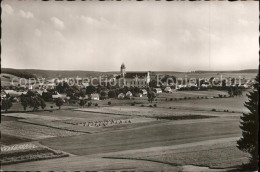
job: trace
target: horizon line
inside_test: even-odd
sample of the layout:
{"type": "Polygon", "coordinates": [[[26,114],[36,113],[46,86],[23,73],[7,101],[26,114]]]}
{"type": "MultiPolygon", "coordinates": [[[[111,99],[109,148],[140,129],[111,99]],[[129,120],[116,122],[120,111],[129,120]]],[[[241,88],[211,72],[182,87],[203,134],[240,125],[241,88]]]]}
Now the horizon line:
{"type": "MultiPolygon", "coordinates": [[[[180,73],[195,72],[204,72],[202,71],[209,72],[226,72],[237,71],[254,70],[260,70],[257,68],[251,68],[249,69],[241,69],[231,70],[233,69],[229,70],[197,70],[183,71],[179,71],[163,70],[131,70],[128,72],[140,72],[144,71],[155,72],[176,72],[180,73]]],[[[74,71],[91,72],[120,72],[119,70],[117,71],[103,71],[87,70],[83,70],[79,69],[81,70],[71,69],[37,69],[29,68],[31,69],[17,68],[11,68],[1,67],[1,72],[2,74],[2,69],[6,69],[23,70],[34,70],[51,71],[74,71]]]]}

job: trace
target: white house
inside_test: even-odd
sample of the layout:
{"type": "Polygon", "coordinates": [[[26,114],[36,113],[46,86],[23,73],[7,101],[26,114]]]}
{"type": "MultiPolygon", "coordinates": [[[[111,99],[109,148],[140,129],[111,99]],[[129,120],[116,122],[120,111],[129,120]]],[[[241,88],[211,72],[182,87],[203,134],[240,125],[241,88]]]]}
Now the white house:
{"type": "Polygon", "coordinates": [[[129,98],[133,96],[131,92],[129,90],[126,94],[126,98],[127,96],[129,98]]]}
{"type": "Polygon", "coordinates": [[[124,99],[125,98],[125,94],[123,93],[121,93],[118,95],[118,99],[124,99]]]}
{"type": "Polygon", "coordinates": [[[147,95],[147,90],[143,89],[141,89],[143,95],[147,95]]]}
{"type": "Polygon", "coordinates": [[[135,97],[140,97],[144,96],[140,93],[137,93],[136,95],[135,93],[135,97]]]}
{"type": "Polygon", "coordinates": [[[59,94],[58,92],[54,95],[52,95],[52,98],[55,99],[59,98],[63,99],[67,98],[66,94],[59,94]]]}
{"type": "Polygon", "coordinates": [[[99,99],[99,94],[95,93],[91,94],[90,98],[91,96],[91,100],[99,100],[100,98],[99,99]]]}
{"type": "Polygon", "coordinates": [[[170,93],[172,92],[172,89],[170,87],[166,87],[164,90],[165,92],[170,93]]]}
{"type": "Polygon", "coordinates": [[[156,88],[154,89],[155,93],[162,93],[162,92],[161,88],[156,88]]]}
{"type": "Polygon", "coordinates": [[[4,90],[4,92],[7,96],[7,94],[12,97],[18,97],[23,94],[27,94],[27,92],[18,92],[14,90],[4,90]]]}

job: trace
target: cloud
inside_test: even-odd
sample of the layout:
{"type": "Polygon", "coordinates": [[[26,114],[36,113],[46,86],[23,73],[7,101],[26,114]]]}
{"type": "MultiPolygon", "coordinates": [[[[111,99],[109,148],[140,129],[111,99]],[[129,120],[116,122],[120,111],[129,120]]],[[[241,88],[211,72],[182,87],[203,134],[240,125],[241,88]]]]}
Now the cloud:
{"type": "Polygon", "coordinates": [[[14,11],[12,7],[10,5],[6,4],[3,6],[3,11],[10,15],[12,15],[14,11]]]}
{"type": "Polygon", "coordinates": [[[80,19],[89,24],[96,24],[99,22],[95,19],[90,17],[84,16],[80,16],[80,19]]]}
{"type": "Polygon", "coordinates": [[[118,30],[119,28],[115,25],[111,23],[106,19],[103,17],[99,17],[101,18],[97,19],[90,17],[82,15],[81,16],[77,16],[76,18],[81,20],[83,22],[87,24],[88,25],[89,25],[93,26],[97,28],[110,29],[114,29],[118,30]]]}
{"type": "Polygon", "coordinates": [[[57,27],[59,29],[64,29],[64,22],[56,17],[52,17],[51,20],[55,27],[57,27]]]}
{"type": "Polygon", "coordinates": [[[30,11],[26,12],[22,10],[19,11],[21,16],[25,18],[29,18],[27,19],[31,18],[34,18],[33,12],[32,14],[30,11]]]}
{"type": "Polygon", "coordinates": [[[39,29],[35,29],[34,34],[38,37],[39,37],[43,34],[42,33],[39,29]]]}

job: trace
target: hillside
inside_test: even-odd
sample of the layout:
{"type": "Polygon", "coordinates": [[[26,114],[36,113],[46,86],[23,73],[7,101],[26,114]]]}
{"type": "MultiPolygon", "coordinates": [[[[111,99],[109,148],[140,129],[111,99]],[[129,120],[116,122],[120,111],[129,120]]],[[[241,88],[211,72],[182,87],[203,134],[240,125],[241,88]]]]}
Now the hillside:
{"type": "Polygon", "coordinates": [[[2,68],[1,71],[2,73],[11,74],[20,77],[25,76],[26,79],[28,77],[26,76],[35,77],[51,78],[60,77],[97,77],[103,75],[107,75],[107,76],[120,72],[105,72],[91,71],[87,71],[69,70],[47,70],[29,69],[18,69],[6,68],[2,68]]]}
{"type": "MultiPolygon", "coordinates": [[[[67,77],[93,77],[106,76],[110,76],[114,74],[119,74],[119,71],[104,72],[96,71],[92,71],[72,70],[48,70],[28,69],[18,69],[6,68],[2,68],[0,73],[3,73],[25,78],[40,77],[46,78],[67,77]]],[[[169,71],[153,71],[151,75],[155,76],[156,75],[172,75],[180,77],[184,77],[186,75],[192,76],[196,76],[200,75],[201,76],[205,75],[206,76],[211,75],[213,76],[221,74],[229,75],[231,76],[240,74],[254,76],[258,73],[258,69],[245,69],[247,70],[227,71],[196,71],[192,73],[187,72],[169,71]]]]}

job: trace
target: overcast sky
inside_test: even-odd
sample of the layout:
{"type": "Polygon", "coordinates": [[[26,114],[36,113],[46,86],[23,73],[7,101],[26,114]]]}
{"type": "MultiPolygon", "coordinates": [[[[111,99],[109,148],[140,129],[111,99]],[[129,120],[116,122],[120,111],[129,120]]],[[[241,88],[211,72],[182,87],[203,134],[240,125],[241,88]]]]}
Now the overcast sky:
{"type": "Polygon", "coordinates": [[[259,61],[258,56],[258,2],[157,2],[153,1],[139,2],[134,1],[126,2],[80,2],[55,2],[6,0],[1,3],[2,9],[2,49],[1,62],[2,67],[30,69],[79,70],[112,71],[119,70],[121,63],[125,63],[127,70],[175,71],[208,70],[234,70],[258,68],[259,61]]]}

